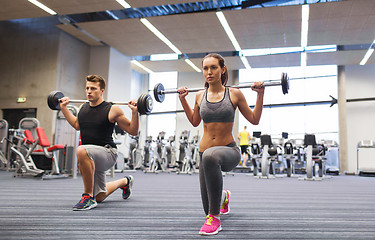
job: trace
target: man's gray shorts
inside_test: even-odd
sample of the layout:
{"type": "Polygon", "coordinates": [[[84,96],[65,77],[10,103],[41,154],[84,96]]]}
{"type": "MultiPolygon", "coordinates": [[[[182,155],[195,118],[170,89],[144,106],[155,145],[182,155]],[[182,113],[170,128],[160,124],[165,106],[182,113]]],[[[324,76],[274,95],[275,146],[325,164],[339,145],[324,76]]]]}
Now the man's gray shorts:
{"type": "Polygon", "coordinates": [[[94,196],[101,192],[106,192],[106,171],[113,167],[116,162],[118,153],[116,148],[112,148],[111,146],[107,145],[104,147],[96,145],[82,145],[85,149],[89,157],[93,160],[95,164],[94,183],[94,187],[93,192],[94,196]]]}

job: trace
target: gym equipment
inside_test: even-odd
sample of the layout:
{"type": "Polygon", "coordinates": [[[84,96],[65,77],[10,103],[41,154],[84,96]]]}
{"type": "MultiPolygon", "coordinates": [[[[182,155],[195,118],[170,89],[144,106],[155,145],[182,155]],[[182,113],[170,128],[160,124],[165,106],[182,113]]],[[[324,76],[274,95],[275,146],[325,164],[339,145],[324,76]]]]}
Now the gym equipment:
{"type": "Polygon", "coordinates": [[[306,178],[303,179],[306,180],[322,180],[325,174],[325,154],[326,150],[325,146],[321,145],[318,145],[316,142],[315,135],[311,134],[306,134],[304,138],[304,144],[306,147],[306,178]],[[318,172],[319,178],[315,177],[316,173],[316,164],[318,164],[318,172]]]}
{"type": "MultiPolygon", "coordinates": [[[[76,149],[79,145],[79,141],[80,133],[73,128],[71,126],[66,120],[65,117],[61,111],[56,112],[55,135],[53,142],[61,144],[65,146],[65,152],[60,151],[59,158],[59,166],[61,173],[68,174],[72,176],[72,178],[77,178],[77,165],[78,167],[77,160],[76,149]]],[[[74,116],[77,116],[79,110],[77,106],[72,105],[68,105],[67,108],[74,116]]]]}
{"type": "Polygon", "coordinates": [[[177,174],[188,174],[190,175],[196,171],[196,159],[194,159],[194,155],[197,157],[197,152],[195,155],[195,146],[193,145],[194,141],[197,145],[198,140],[198,136],[190,143],[188,140],[191,131],[185,130],[181,133],[180,140],[180,153],[179,160],[180,158],[181,169],[179,168],[178,167],[177,174]]]}
{"type": "Polygon", "coordinates": [[[159,133],[157,139],[156,139],[154,147],[152,151],[153,152],[152,157],[150,161],[149,168],[148,170],[144,170],[145,173],[150,172],[155,173],[164,172],[168,172],[168,162],[166,157],[166,153],[165,144],[163,141],[164,140],[165,132],[163,131],[159,133]]]}
{"type": "Polygon", "coordinates": [[[32,154],[40,154],[51,160],[52,162],[51,170],[49,171],[50,170],[45,171],[45,175],[41,178],[45,180],[50,179],[65,178],[69,176],[65,174],[62,174],[60,170],[59,163],[62,159],[59,159],[59,156],[64,156],[64,154],[58,154],[60,153],[64,153],[65,151],[65,145],[60,144],[52,145],[50,143],[42,127],[37,127],[36,129],[38,137],[38,145],[43,149],[34,150],[32,154]]]}
{"type": "Polygon", "coordinates": [[[143,165],[141,168],[144,169],[149,166],[152,158],[153,152],[152,148],[152,144],[153,140],[152,141],[152,136],[147,136],[145,140],[145,144],[143,148],[142,155],[141,153],[143,165]]]}
{"type": "Polygon", "coordinates": [[[261,178],[275,178],[276,171],[275,166],[278,157],[278,153],[277,148],[278,146],[274,147],[272,140],[270,135],[261,135],[261,144],[263,147],[261,163],[261,169],[262,173],[260,177],[261,178]],[[272,176],[269,175],[272,174],[272,176]]]}
{"type": "Polygon", "coordinates": [[[291,177],[294,173],[295,175],[295,160],[294,149],[293,145],[291,141],[289,141],[284,144],[284,150],[283,157],[285,158],[286,162],[287,177],[291,177]]]}
{"type": "Polygon", "coordinates": [[[334,140],[324,140],[324,146],[328,147],[327,148],[325,165],[326,169],[326,174],[329,175],[339,175],[340,171],[339,154],[339,144],[334,140]]]}
{"type": "Polygon", "coordinates": [[[169,169],[170,168],[172,168],[176,167],[176,160],[177,162],[176,155],[175,138],[175,136],[174,135],[169,137],[165,146],[166,151],[166,155],[169,169]]]}
{"type": "MultiPolygon", "coordinates": [[[[153,108],[153,102],[152,97],[148,94],[140,94],[142,95],[138,98],[137,103],[138,112],[143,115],[149,115],[151,112],[153,108]]],[[[51,110],[60,110],[60,104],[61,100],[60,99],[64,97],[63,93],[59,91],[52,91],[48,96],[47,100],[48,106],[49,106],[51,110]]],[[[85,103],[89,101],[85,100],[75,100],[71,99],[73,100],[68,100],[72,103],[85,103]]],[[[111,103],[119,105],[128,105],[128,103],[126,102],[111,102],[110,100],[111,103]]]]}
{"type": "Polygon", "coordinates": [[[375,174],[375,162],[373,158],[375,151],[375,141],[371,140],[362,140],[358,142],[357,147],[357,172],[359,176],[374,176],[375,174]]]}
{"type": "MultiPolygon", "coordinates": [[[[4,141],[4,144],[1,144],[0,147],[0,169],[6,169],[8,161],[6,157],[7,145],[4,141]]],[[[0,119],[0,139],[7,137],[8,133],[8,122],[4,119],[0,119]]]]}
{"type": "Polygon", "coordinates": [[[252,155],[249,155],[251,159],[253,167],[253,175],[256,176],[257,176],[260,169],[260,166],[259,159],[262,159],[262,152],[261,148],[258,143],[254,142],[252,142],[250,146],[251,154],[252,155]]]}
{"type": "MultiPolygon", "coordinates": [[[[135,170],[135,166],[139,166],[140,164],[136,162],[136,152],[138,148],[139,144],[139,136],[140,135],[136,136],[129,135],[130,142],[129,143],[129,157],[128,168],[132,170],[135,170]]],[[[139,161],[140,163],[140,158],[139,161]]]]}
{"type": "Polygon", "coordinates": [[[15,160],[13,161],[14,169],[14,177],[21,176],[25,176],[40,177],[44,174],[44,170],[37,168],[31,156],[31,154],[37,146],[39,141],[33,139],[30,130],[24,130],[25,136],[21,137],[21,136],[14,135],[12,140],[8,138],[3,138],[2,143],[6,140],[10,147],[10,152],[15,154],[15,160]],[[23,144],[17,144],[13,142],[13,139],[17,139],[23,144]]]}
{"type": "MultiPolygon", "coordinates": [[[[178,93],[177,89],[165,89],[162,83],[157,83],[154,87],[153,91],[155,100],[161,103],[163,102],[165,98],[165,94],[167,94],[178,93]]],[[[289,78],[287,74],[288,73],[282,73],[280,82],[275,82],[263,83],[263,87],[276,86],[280,86],[282,87],[282,91],[284,95],[288,93],[289,87],[289,78]]],[[[228,87],[239,88],[249,88],[251,87],[253,83],[249,84],[247,84],[230,86],[228,87]]],[[[202,90],[204,90],[204,88],[194,88],[187,90],[190,92],[196,92],[202,90]]]]}

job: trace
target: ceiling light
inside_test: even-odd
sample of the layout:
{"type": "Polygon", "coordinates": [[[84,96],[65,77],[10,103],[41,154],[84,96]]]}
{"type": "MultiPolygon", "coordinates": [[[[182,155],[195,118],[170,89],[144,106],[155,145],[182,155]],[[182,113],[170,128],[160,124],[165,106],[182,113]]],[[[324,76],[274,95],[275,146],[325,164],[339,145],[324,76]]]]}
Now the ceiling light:
{"type": "Polygon", "coordinates": [[[192,64],[194,63],[190,61],[192,60],[186,59],[185,58],[185,62],[189,64],[195,71],[200,72],[202,71],[194,64],[192,64]]]}
{"type": "Polygon", "coordinates": [[[240,46],[235,37],[224,15],[222,11],[217,11],[216,14],[221,24],[226,32],[234,47],[236,51],[241,51],[241,50],[240,46]]]}
{"type": "Polygon", "coordinates": [[[239,57],[241,58],[241,60],[245,66],[246,69],[251,69],[251,67],[248,62],[246,57],[244,56],[239,57]]]}
{"type": "Polygon", "coordinates": [[[36,0],[27,0],[31,3],[35,5],[45,11],[52,15],[57,15],[57,13],[43,4],[39,2],[36,0]]]}
{"type": "Polygon", "coordinates": [[[161,40],[176,53],[178,54],[182,54],[182,52],[169,41],[163,34],[150,23],[147,19],[143,18],[141,18],[140,21],[152,32],[161,40]]]}
{"type": "Polygon", "coordinates": [[[144,70],[149,73],[153,73],[153,71],[143,65],[137,61],[135,60],[131,60],[131,64],[132,63],[136,65],[144,70]]]}
{"type": "Polygon", "coordinates": [[[369,58],[370,58],[374,51],[374,48],[373,47],[375,43],[375,38],[374,40],[370,46],[363,59],[361,60],[360,65],[365,65],[367,62],[369,58]]]}
{"type": "Polygon", "coordinates": [[[151,61],[155,61],[172,60],[177,60],[178,58],[178,54],[173,53],[171,54],[154,54],[150,55],[150,59],[151,61]]]}
{"type": "Polygon", "coordinates": [[[118,3],[126,9],[127,8],[131,8],[131,7],[126,1],[122,0],[116,0],[118,3]]]}
{"type": "Polygon", "coordinates": [[[237,52],[238,50],[240,55],[241,60],[247,69],[249,69],[251,68],[249,62],[248,64],[247,58],[243,56],[242,51],[242,50],[232,31],[222,11],[217,11],[216,14],[227,35],[232,43],[232,44],[237,52]]]}

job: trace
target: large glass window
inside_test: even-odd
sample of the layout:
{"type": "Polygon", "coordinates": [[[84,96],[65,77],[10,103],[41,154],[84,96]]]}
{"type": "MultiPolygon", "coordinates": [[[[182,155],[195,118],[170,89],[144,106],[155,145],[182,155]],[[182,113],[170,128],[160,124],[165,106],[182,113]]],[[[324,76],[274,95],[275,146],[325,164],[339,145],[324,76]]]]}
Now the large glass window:
{"type": "MultiPolygon", "coordinates": [[[[154,101],[154,104],[152,114],[148,116],[147,121],[148,131],[147,135],[151,136],[155,139],[161,131],[166,132],[166,137],[170,136],[175,135],[176,123],[176,113],[160,113],[163,112],[176,111],[176,98],[175,94],[165,94],[165,100],[161,103],[154,101]],[[161,114],[157,114],[158,112],[161,114]]],[[[151,73],[149,77],[149,81],[150,91],[153,91],[154,87],[157,83],[162,83],[165,89],[172,88],[177,88],[177,72],[163,72],[161,73],[151,73]]]]}
{"type": "MultiPolygon", "coordinates": [[[[165,89],[173,88],[177,88],[177,77],[178,73],[176,72],[160,72],[158,73],[151,73],[149,77],[149,90],[152,91],[157,83],[162,83],[165,89]]],[[[153,112],[152,110],[153,113],[171,111],[175,111],[176,109],[176,95],[174,94],[165,94],[165,98],[163,103],[161,103],[154,101],[153,112]]]]}
{"type": "MultiPolygon", "coordinates": [[[[239,129],[243,129],[243,126],[248,126],[249,131],[260,131],[264,134],[269,134],[274,138],[281,138],[282,131],[289,133],[289,138],[300,139],[307,133],[315,134],[317,139],[329,139],[338,141],[338,109],[337,105],[332,107],[328,104],[308,104],[312,102],[326,101],[330,100],[329,95],[337,96],[337,66],[328,66],[295,67],[281,68],[267,68],[244,70],[240,70],[239,75],[239,79],[240,83],[257,81],[280,80],[282,72],[287,72],[290,79],[290,86],[289,93],[285,95],[282,94],[281,87],[267,87],[265,90],[264,105],[279,104],[285,104],[285,106],[275,107],[264,107],[262,117],[259,125],[253,126],[240,114],[239,119],[239,129]],[[308,103],[304,105],[300,103],[308,103]]],[[[247,101],[248,105],[255,105],[256,97],[256,93],[250,89],[242,89],[247,101]]]]}
{"type": "Polygon", "coordinates": [[[155,140],[159,133],[160,132],[164,131],[166,133],[164,138],[168,138],[169,136],[173,136],[175,135],[176,127],[176,114],[174,113],[170,113],[166,114],[153,114],[148,116],[148,136],[152,136],[155,140]]]}

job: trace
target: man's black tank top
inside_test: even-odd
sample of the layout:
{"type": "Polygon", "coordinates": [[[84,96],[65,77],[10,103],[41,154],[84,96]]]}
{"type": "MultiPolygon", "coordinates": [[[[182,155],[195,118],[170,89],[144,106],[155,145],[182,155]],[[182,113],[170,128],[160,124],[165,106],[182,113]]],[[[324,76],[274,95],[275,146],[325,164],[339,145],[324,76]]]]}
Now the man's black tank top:
{"type": "Polygon", "coordinates": [[[112,104],[104,101],[102,103],[96,106],[92,107],[88,103],[84,103],[81,108],[78,114],[78,120],[80,129],[81,139],[83,145],[90,144],[104,146],[108,144],[116,149],[116,146],[113,140],[112,136],[114,128],[114,123],[109,122],[108,117],[112,104]]]}

